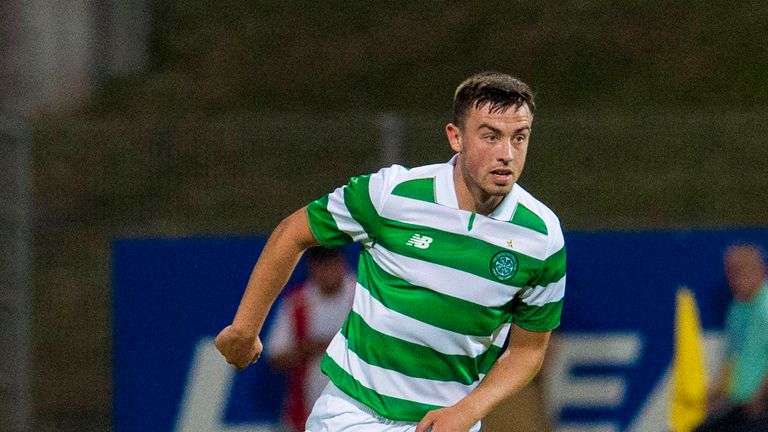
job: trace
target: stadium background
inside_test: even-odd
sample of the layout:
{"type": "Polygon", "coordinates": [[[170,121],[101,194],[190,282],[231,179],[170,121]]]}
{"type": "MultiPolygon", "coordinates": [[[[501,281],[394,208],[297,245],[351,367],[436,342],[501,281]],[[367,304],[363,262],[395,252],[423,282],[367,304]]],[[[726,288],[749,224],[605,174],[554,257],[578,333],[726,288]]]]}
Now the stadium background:
{"type": "MultiPolygon", "coordinates": [[[[110,240],[116,237],[266,233],[291,210],[343,183],[349,176],[381,166],[382,118],[393,118],[401,127],[403,165],[446,160],[450,154],[441,132],[449,114],[452,89],[463,77],[485,68],[511,72],[529,82],[537,93],[539,107],[527,168],[521,183],[559,213],[566,230],[631,230],[657,228],[765,226],[768,206],[768,73],[768,6],[758,2],[619,1],[519,2],[358,2],[335,5],[305,2],[239,1],[172,1],[142,2],[148,20],[145,62],[131,73],[113,73],[97,67],[86,74],[87,84],[50,103],[20,106],[7,87],[1,94],[4,114],[26,131],[22,139],[32,147],[33,224],[32,301],[32,392],[34,431],[101,431],[111,425],[111,329],[110,240]]],[[[4,77],[12,77],[11,60],[3,59],[4,77]]]]}

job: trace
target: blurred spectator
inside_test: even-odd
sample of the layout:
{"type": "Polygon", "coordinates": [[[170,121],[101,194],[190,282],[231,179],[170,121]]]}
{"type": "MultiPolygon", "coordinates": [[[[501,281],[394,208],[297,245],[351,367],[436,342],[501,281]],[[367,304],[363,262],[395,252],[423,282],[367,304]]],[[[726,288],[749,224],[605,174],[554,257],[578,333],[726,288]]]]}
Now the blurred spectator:
{"type": "Polygon", "coordinates": [[[277,313],[276,320],[268,336],[266,353],[271,366],[287,373],[287,392],[284,407],[283,420],[290,430],[302,432],[311,407],[328,382],[328,378],[320,372],[320,360],[332,338],[339,330],[351,307],[355,288],[355,275],[350,273],[341,250],[316,247],[307,250],[304,255],[308,266],[308,278],[304,283],[293,288],[281,304],[277,313]]]}
{"type": "Polygon", "coordinates": [[[724,258],[724,270],[733,299],[728,311],[726,321],[726,339],[727,347],[725,361],[719,379],[710,395],[710,409],[708,420],[697,431],[716,431],[720,432],[735,431],[768,431],[768,282],[766,278],[766,265],[763,253],[759,247],[749,244],[736,244],[727,249],[724,258]]]}

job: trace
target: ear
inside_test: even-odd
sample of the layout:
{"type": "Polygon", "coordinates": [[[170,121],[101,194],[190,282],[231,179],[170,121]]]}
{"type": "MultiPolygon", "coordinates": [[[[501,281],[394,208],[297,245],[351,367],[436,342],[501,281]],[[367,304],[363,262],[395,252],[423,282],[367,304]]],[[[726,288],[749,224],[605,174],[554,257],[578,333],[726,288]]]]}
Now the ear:
{"type": "Polygon", "coordinates": [[[446,135],[448,140],[453,151],[457,153],[461,153],[463,149],[462,141],[461,136],[461,130],[457,126],[452,123],[448,123],[445,128],[446,135]]]}

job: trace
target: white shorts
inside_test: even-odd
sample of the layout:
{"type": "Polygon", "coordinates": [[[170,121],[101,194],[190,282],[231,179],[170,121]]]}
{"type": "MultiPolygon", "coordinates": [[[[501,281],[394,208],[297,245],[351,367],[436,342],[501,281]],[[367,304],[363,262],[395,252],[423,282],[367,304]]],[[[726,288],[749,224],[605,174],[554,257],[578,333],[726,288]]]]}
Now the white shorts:
{"type": "MultiPolygon", "coordinates": [[[[418,423],[402,421],[394,421],[382,417],[370,408],[349,396],[330,382],[325,388],[315,403],[306,424],[306,432],[414,432],[418,423]]],[[[480,430],[480,421],[471,428],[470,432],[476,432],[480,430]]]]}

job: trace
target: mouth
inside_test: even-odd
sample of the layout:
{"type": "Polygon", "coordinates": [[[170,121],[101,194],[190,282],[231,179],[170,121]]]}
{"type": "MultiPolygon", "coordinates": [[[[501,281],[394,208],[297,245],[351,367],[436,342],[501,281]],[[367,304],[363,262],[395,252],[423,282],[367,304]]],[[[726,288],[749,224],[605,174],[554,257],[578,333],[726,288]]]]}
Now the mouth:
{"type": "Polygon", "coordinates": [[[498,185],[506,185],[511,181],[513,172],[509,169],[503,168],[500,168],[490,171],[491,177],[494,183],[498,185]]]}

